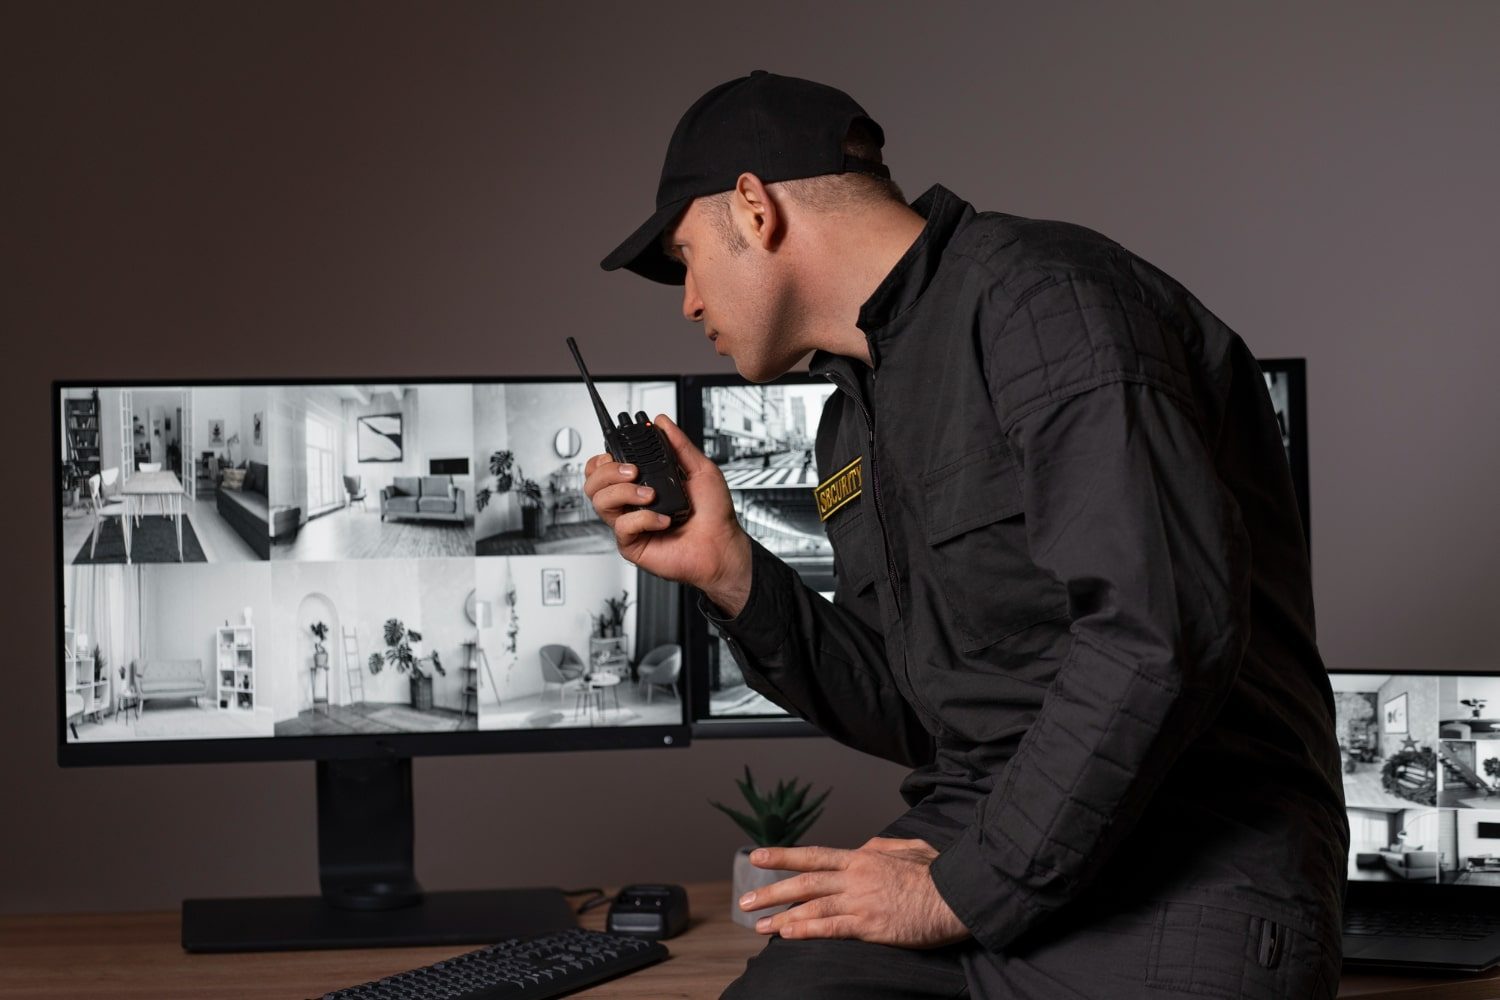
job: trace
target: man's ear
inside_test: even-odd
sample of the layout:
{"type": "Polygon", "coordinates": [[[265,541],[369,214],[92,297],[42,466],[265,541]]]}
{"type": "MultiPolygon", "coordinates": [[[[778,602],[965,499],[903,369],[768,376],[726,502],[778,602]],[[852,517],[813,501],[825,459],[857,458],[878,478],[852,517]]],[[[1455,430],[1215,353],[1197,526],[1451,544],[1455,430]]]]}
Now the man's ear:
{"type": "Polygon", "coordinates": [[[767,250],[775,249],[783,236],[784,218],[777,203],[758,176],[747,171],[738,178],[731,198],[732,216],[745,238],[767,250]]]}

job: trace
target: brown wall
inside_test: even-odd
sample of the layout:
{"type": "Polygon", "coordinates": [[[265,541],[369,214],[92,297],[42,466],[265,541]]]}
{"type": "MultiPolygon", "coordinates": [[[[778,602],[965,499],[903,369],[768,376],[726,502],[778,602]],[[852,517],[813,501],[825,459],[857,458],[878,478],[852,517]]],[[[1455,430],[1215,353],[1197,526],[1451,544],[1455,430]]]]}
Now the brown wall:
{"type": "MultiPolygon", "coordinates": [[[[1312,530],[1321,644],[1328,664],[1362,669],[1500,667],[1496,641],[1500,396],[1496,391],[1500,133],[1494,128],[1500,10],[1487,3],[873,5],[697,2],[640,4],[7,4],[0,16],[3,379],[7,451],[3,693],[0,710],[0,911],[166,908],[188,895],[302,892],[314,888],[313,769],[308,763],[59,770],[55,763],[49,379],[60,378],[568,373],[562,337],[579,335],[597,372],[726,370],[679,314],[675,291],[597,269],[597,261],[649,212],[666,139],[684,107],[710,86],[756,67],[822,79],[849,89],[886,128],[888,162],[912,198],[937,180],[983,208],[1080,222],[1106,233],[1178,277],[1264,356],[1306,356],[1310,379],[1312,530]]],[[[430,887],[723,878],[740,835],[704,801],[729,796],[742,763],[836,788],[815,840],[854,846],[899,812],[899,770],[822,740],[699,743],[687,751],[422,759],[418,764],[419,870],[430,887]]]]}

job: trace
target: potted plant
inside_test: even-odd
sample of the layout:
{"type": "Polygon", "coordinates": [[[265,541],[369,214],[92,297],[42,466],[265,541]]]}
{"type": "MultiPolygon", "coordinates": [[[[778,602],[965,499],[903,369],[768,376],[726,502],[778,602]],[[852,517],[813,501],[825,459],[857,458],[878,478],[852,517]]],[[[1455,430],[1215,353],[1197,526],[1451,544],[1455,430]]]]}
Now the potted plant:
{"type": "Polygon", "coordinates": [[[754,816],[748,815],[715,802],[709,803],[730,817],[753,840],[753,845],[738,848],[733,861],[733,887],[730,906],[732,919],[738,924],[753,929],[758,920],[785,910],[787,905],[769,907],[748,912],[741,910],[737,901],[747,892],[795,875],[793,871],[757,868],[750,860],[750,853],[757,847],[794,847],[821,814],[823,803],[831,790],[826,790],[810,802],[806,799],[811,786],[800,786],[797,780],[778,782],[774,791],[767,796],[758,791],[747,764],[744,779],[736,781],[754,816]]]}
{"type": "Polygon", "coordinates": [[[476,492],[475,500],[477,509],[483,511],[494,494],[515,493],[522,513],[523,532],[527,537],[538,538],[542,536],[541,512],[543,500],[541,487],[537,482],[526,477],[515,459],[514,453],[508,450],[492,452],[489,468],[495,479],[494,487],[483,487],[476,492]]]}
{"type": "Polygon", "coordinates": [[[315,637],[315,651],[313,659],[314,669],[326,669],[328,665],[328,655],[323,643],[326,639],[328,630],[327,625],[320,621],[310,624],[310,630],[315,637]]]}
{"type": "Polygon", "coordinates": [[[1462,699],[1459,703],[1471,708],[1474,718],[1480,718],[1483,708],[1487,703],[1487,699],[1481,698],[1471,698],[1467,699],[1462,699]]]}
{"type": "Polygon", "coordinates": [[[81,466],[75,461],[69,458],[62,467],[62,491],[64,504],[71,509],[78,507],[81,489],[80,482],[87,480],[82,474],[81,466]]]}
{"type": "Polygon", "coordinates": [[[384,664],[391,664],[401,673],[410,672],[411,700],[412,707],[419,710],[430,710],[432,706],[432,676],[422,671],[420,666],[421,660],[430,658],[437,673],[447,676],[435,649],[429,658],[422,656],[420,646],[422,639],[421,633],[408,629],[399,619],[391,618],[384,623],[383,636],[386,646],[385,654],[373,653],[369,656],[368,665],[372,674],[379,674],[384,664]]]}
{"type": "Polygon", "coordinates": [[[629,599],[628,591],[622,590],[621,596],[617,598],[605,598],[605,611],[600,617],[600,634],[604,637],[615,637],[623,635],[623,628],[625,611],[634,603],[629,599]]]}

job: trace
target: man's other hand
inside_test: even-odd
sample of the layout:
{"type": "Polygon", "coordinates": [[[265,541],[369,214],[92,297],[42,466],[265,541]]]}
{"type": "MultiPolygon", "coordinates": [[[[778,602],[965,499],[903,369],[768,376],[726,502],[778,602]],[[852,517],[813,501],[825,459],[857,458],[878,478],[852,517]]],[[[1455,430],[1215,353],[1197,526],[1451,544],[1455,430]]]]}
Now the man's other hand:
{"type": "Polygon", "coordinates": [[[818,847],[758,848],[750,857],[761,868],[791,870],[803,873],[756,890],[738,902],[747,911],[788,903],[801,904],[757,922],[760,933],[778,933],[784,938],[850,938],[911,949],[937,948],[969,938],[969,931],[938,893],[928,869],[940,853],[922,839],[876,838],[853,850],[818,847]]]}

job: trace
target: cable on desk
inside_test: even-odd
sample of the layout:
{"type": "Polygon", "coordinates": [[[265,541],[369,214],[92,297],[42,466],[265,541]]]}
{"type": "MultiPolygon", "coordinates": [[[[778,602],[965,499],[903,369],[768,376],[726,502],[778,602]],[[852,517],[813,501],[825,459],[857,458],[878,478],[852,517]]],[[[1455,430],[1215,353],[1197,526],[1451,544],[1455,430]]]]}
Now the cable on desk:
{"type": "Polygon", "coordinates": [[[575,912],[581,914],[612,901],[614,898],[605,893],[601,888],[591,887],[582,889],[568,890],[559,890],[563,896],[571,896],[589,893],[595,894],[579,905],[575,912]]]}

